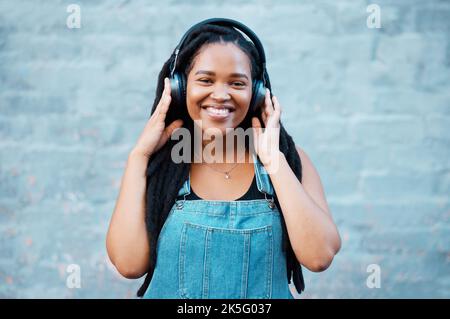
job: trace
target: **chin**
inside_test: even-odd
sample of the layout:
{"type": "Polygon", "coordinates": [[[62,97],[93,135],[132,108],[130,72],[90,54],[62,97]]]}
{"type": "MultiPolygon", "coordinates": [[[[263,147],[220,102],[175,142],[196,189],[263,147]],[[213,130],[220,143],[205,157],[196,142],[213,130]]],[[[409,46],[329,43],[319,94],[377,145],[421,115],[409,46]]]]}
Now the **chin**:
{"type": "Polygon", "coordinates": [[[222,136],[225,136],[227,133],[227,129],[233,128],[233,126],[231,124],[229,125],[213,123],[207,122],[209,121],[204,120],[202,123],[202,131],[204,135],[205,131],[207,133],[210,135],[218,135],[216,134],[220,131],[222,136]]]}

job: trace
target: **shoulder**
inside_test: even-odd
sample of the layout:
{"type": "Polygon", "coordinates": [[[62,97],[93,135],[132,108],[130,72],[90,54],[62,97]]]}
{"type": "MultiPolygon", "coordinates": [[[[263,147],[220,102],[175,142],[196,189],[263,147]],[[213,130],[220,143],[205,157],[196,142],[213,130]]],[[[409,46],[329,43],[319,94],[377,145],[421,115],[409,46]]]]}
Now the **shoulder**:
{"type": "Polygon", "coordinates": [[[299,155],[301,161],[302,169],[302,175],[304,175],[312,170],[316,171],[315,170],[315,168],[310,158],[306,152],[299,146],[296,145],[296,149],[299,155]]]}

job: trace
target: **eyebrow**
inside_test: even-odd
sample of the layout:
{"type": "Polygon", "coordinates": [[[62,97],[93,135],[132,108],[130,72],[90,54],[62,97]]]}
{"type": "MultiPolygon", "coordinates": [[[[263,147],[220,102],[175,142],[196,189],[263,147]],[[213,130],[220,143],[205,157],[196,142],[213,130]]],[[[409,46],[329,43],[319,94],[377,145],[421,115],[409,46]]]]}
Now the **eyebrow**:
{"type": "MultiPolygon", "coordinates": [[[[195,75],[202,74],[204,74],[214,76],[215,74],[215,72],[203,70],[200,70],[196,72],[195,75]]],[[[246,75],[242,73],[231,73],[230,76],[233,77],[244,78],[248,80],[249,80],[247,76],[248,75],[246,75]]]]}

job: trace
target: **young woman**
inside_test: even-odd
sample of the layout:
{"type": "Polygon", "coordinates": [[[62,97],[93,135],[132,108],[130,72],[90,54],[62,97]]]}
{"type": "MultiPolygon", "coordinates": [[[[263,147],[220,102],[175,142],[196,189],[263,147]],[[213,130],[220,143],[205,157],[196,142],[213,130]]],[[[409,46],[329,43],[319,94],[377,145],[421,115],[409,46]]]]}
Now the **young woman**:
{"type": "Polygon", "coordinates": [[[148,298],[293,298],[288,286],[292,280],[298,292],[304,289],[301,265],[314,272],[323,271],[330,265],[341,244],[340,237],[329,210],[319,175],[305,152],[296,145],[280,123],[281,105],[277,98],[270,93],[271,87],[265,68],[265,57],[261,47],[255,44],[255,35],[250,43],[237,29],[248,35],[252,31],[236,21],[227,19],[212,19],[201,22],[190,29],[160,72],[152,114],[136,144],[130,153],[107,236],[107,251],[112,262],[120,273],[127,278],[137,278],[148,274],[137,296],[148,298]],[[190,133],[188,161],[174,160],[175,132],[185,129],[190,133]],[[245,140],[245,147],[238,147],[231,129],[252,130],[251,141],[245,140]],[[175,67],[184,77],[181,99],[175,100],[172,95],[177,93],[173,73],[175,67]],[[258,79],[264,81],[265,89],[257,102],[255,85],[258,79]],[[194,149],[195,130],[202,132],[199,149],[194,149]],[[212,130],[220,133],[206,138],[203,133],[212,130]],[[212,162],[203,157],[213,152],[216,160],[212,162]],[[226,155],[233,154],[233,161],[226,155]]]}

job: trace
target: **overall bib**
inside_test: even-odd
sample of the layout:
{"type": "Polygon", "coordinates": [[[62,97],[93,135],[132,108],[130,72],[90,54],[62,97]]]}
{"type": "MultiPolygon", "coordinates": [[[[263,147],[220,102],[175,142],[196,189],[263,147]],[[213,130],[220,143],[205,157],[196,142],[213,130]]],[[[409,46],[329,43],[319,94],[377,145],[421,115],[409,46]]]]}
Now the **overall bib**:
{"type": "Polygon", "coordinates": [[[186,196],[190,193],[190,176],[179,190],[178,196],[161,230],[157,244],[157,259],[152,279],[143,298],[169,298],[173,299],[184,298],[203,298],[226,299],[230,298],[267,299],[273,298],[293,299],[288,285],[285,254],[282,250],[282,230],[280,214],[273,200],[273,188],[266,170],[257,157],[253,154],[255,176],[258,190],[264,194],[265,199],[228,201],[216,200],[186,200],[186,196]]]}

